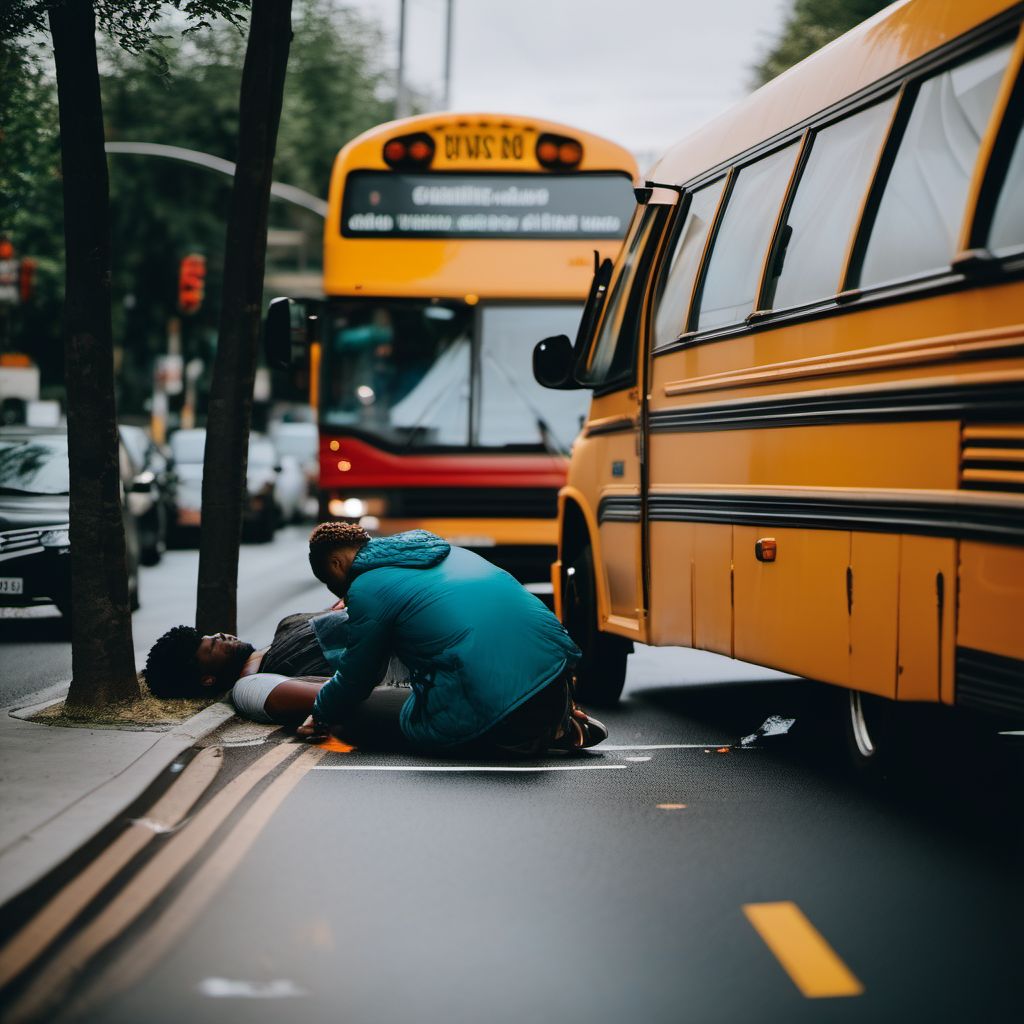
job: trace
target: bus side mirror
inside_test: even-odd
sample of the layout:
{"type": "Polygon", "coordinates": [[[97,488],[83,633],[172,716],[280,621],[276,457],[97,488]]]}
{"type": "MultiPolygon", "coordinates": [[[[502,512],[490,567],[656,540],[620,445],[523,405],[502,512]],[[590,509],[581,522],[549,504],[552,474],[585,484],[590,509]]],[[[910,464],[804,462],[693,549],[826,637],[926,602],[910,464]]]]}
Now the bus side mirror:
{"type": "Polygon", "coordinates": [[[535,379],[544,387],[557,390],[569,390],[581,388],[573,376],[575,357],[573,344],[565,334],[544,339],[535,346],[533,353],[533,371],[535,379]]]}
{"type": "Polygon", "coordinates": [[[267,364],[271,369],[290,370],[299,359],[310,342],[316,340],[318,318],[307,311],[306,304],[286,297],[278,297],[270,301],[264,327],[264,347],[267,364]]]}

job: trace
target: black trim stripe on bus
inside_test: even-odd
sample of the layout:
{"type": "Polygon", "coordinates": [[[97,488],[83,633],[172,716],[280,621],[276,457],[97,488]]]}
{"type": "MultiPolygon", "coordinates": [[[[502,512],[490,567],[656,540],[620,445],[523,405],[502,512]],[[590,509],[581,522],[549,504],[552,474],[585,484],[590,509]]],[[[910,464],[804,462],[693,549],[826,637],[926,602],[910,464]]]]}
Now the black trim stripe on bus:
{"type": "Polygon", "coordinates": [[[956,649],[956,704],[983,712],[1004,715],[1024,716],[1024,660],[999,655],[959,645],[956,649]]]}
{"type": "MultiPolygon", "coordinates": [[[[732,492],[708,493],[654,493],[647,498],[648,515],[650,522],[679,522],[807,529],[817,529],[935,536],[1024,545],[1024,513],[1020,506],[998,506],[973,503],[969,500],[936,502],[845,497],[834,498],[736,494],[732,492]]],[[[598,521],[637,523],[641,520],[641,496],[616,495],[602,498],[598,511],[598,521]]]]}
{"type": "Polygon", "coordinates": [[[766,429],[780,427],[819,426],[855,423],[950,420],[969,416],[973,422],[1007,417],[1019,420],[1024,412],[1024,381],[1001,384],[893,388],[880,391],[841,393],[808,397],[792,393],[763,399],[716,403],[704,406],[687,406],[650,412],[649,425],[651,433],[690,432],[766,429]]]}

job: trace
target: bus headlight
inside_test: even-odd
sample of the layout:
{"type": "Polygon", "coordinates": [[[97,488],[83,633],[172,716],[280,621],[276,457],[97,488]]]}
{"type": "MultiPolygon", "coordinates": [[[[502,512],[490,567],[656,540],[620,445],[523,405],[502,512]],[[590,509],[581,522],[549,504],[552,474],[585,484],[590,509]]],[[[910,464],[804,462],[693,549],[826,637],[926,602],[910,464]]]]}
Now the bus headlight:
{"type": "Polygon", "coordinates": [[[377,495],[351,496],[347,497],[336,495],[327,502],[327,511],[331,517],[357,520],[369,516],[378,518],[387,514],[387,501],[383,496],[377,495]]]}
{"type": "Polygon", "coordinates": [[[40,537],[40,544],[45,548],[62,548],[66,549],[70,547],[70,541],[69,528],[58,528],[43,531],[40,537]]]}

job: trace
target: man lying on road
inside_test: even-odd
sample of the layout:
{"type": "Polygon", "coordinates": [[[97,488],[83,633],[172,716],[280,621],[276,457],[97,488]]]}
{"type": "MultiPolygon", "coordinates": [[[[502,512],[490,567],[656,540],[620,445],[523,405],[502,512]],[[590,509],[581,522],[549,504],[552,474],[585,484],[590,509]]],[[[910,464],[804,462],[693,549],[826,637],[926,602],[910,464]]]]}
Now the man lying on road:
{"type": "Polygon", "coordinates": [[[409,669],[412,693],[401,708],[399,722],[403,734],[418,748],[536,755],[549,748],[568,749],[593,746],[608,736],[606,728],[574,705],[572,695],[573,669],[581,653],[556,617],[510,575],[475,554],[422,530],[372,539],[361,527],[344,523],[322,523],[311,533],[309,556],[314,575],[347,604],[347,615],[313,620],[320,644],[335,672],[318,693],[310,717],[297,732],[315,738],[346,722],[372,694],[392,653],[409,669]]]}
{"type": "MultiPolygon", "coordinates": [[[[323,616],[348,615],[337,607],[323,612],[293,614],[279,622],[271,646],[261,649],[230,634],[221,633],[204,636],[188,625],[176,626],[159,638],[150,650],[144,672],[148,688],[159,698],[212,697],[229,691],[239,714],[251,720],[296,727],[310,714],[318,690],[334,670],[325,656],[312,621],[323,616]]],[[[392,688],[407,682],[408,674],[396,660],[391,662],[381,683],[392,688]]]]}

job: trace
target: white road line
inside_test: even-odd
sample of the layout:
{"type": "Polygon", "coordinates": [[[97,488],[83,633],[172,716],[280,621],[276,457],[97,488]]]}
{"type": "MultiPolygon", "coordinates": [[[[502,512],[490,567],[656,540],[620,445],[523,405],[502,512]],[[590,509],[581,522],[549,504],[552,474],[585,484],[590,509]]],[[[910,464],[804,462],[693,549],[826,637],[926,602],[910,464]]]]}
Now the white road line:
{"type": "Polygon", "coordinates": [[[467,765],[445,766],[430,765],[422,766],[350,765],[318,765],[312,768],[313,771],[368,771],[391,772],[481,772],[504,773],[532,773],[562,771],[621,770],[628,766],[621,764],[582,764],[580,765],[559,765],[538,767],[516,766],[501,766],[467,765]]]}
{"type": "Polygon", "coordinates": [[[601,744],[599,749],[595,748],[598,753],[610,751],[635,751],[669,749],[713,749],[733,745],[728,742],[711,742],[696,744],[659,744],[637,745],[615,745],[601,744]]]}

